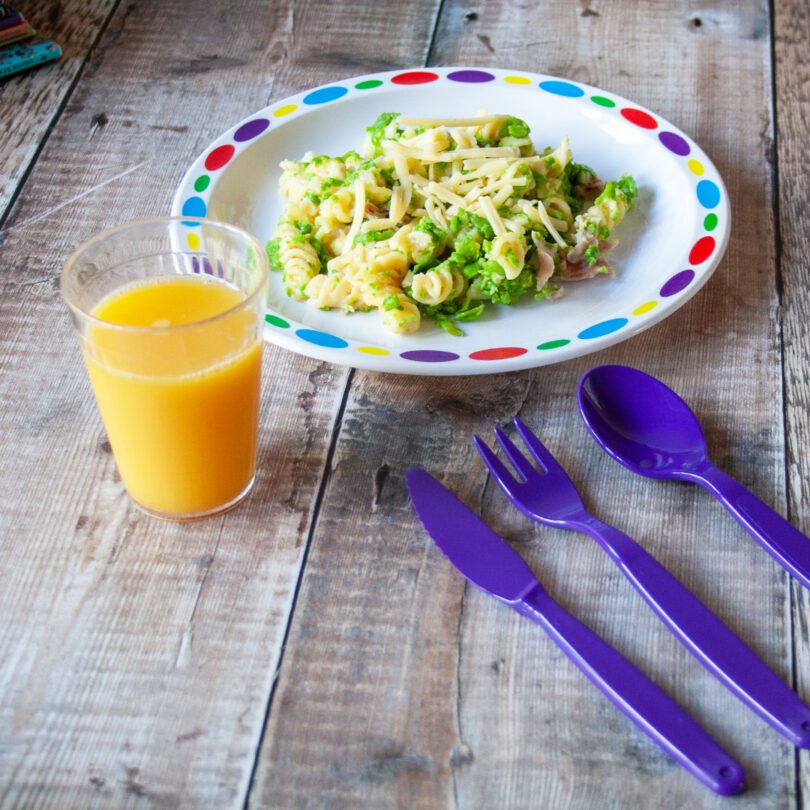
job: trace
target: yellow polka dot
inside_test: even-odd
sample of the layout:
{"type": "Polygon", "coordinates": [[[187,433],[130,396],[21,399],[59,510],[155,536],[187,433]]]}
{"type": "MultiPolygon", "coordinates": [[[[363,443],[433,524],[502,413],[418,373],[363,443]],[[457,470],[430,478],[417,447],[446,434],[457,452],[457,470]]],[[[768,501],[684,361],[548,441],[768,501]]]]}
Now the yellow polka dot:
{"type": "Polygon", "coordinates": [[[200,250],[200,238],[198,234],[194,233],[189,233],[187,236],[187,243],[190,249],[196,251],[200,250]]]}
{"type": "Polygon", "coordinates": [[[294,104],[290,104],[281,107],[274,111],[273,115],[276,117],[280,117],[285,116],[295,111],[299,106],[294,104]]]}
{"type": "Polygon", "coordinates": [[[508,76],[503,79],[508,83],[513,84],[524,85],[531,84],[531,80],[528,78],[520,76],[508,76]]]}
{"type": "Polygon", "coordinates": [[[689,167],[692,172],[699,176],[704,173],[704,168],[702,164],[698,161],[694,159],[690,159],[688,162],[689,167]]]}
{"type": "Polygon", "coordinates": [[[640,315],[650,311],[656,307],[659,301],[649,301],[637,307],[632,313],[634,315],[640,315]]]}
{"type": "Polygon", "coordinates": [[[370,355],[389,355],[390,351],[382,348],[374,347],[362,346],[357,348],[357,350],[362,353],[370,355]]]}

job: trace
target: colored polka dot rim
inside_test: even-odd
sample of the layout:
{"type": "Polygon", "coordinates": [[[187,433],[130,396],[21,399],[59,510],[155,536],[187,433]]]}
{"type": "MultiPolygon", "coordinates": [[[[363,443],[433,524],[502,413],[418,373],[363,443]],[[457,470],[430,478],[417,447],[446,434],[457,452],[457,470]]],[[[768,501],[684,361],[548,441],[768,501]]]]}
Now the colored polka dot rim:
{"type": "Polygon", "coordinates": [[[298,329],[295,334],[304,341],[319,346],[338,349],[348,347],[348,342],[342,338],[322,331],[311,329],[298,329]]]}
{"type": "Polygon", "coordinates": [[[570,344],[572,342],[568,339],[560,339],[548,341],[538,345],[537,349],[542,351],[547,350],[559,348],[570,344]]]}
{"type": "Polygon", "coordinates": [[[467,83],[480,83],[493,81],[495,77],[494,75],[485,71],[477,70],[461,70],[448,73],[446,77],[452,81],[467,83]]]}
{"type": "Polygon", "coordinates": [[[328,103],[343,97],[348,93],[348,89],[340,86],[332,86],[318,89],[307,94],[303,99],[303,104],[314,105],[328,103]]]}
{"type": "Polygon", "coordinates": [[[656,129],[658,125],[656,119],[651,115],[642,110],[626,107],[621,109],[621,114],[626,120],[635,125],[644,129],[656,129]]]}
{"type": "Polygon", "coordinates": [[[690,269],[686,269],[672,276],[662,287],[659,294],[663,297],[670,297],[675,295],[683,290],[691,284],[695,276],[694,270],[690,269]]]}
{"type": "Polygon", "coordinates": [[[398,85],[416,85],[428,83],[438,80],[439,76],[435,73],[427,71],[410,71],[408,72],[399,74],[391,78],[391,82],[398,85]]]}
{"type": "Polygon", "coordinates": [[[526,354],[528,349],[520,347],[501,347],[489,349],[481,350],[474,352],[469,355],[470,359],[477,360],[487,361],[508,359],[517,357],[526,354]]]}
{"type": "Polygon", "coordinates": [[[691,150],[687,141],[682,137],[676,133],[667,131],[659,132],[659,139],[665,147],[678,156],[685,156],[689,154],[691,150]]]}
{"type": "MultiPolygon", "coordinates": [[[[516,74],[501,70],[467,67],[403,70],[366,76],[315,88],[275,104],[245,120],[212,144],[189,170],[175,199],[174,211],[184,216],[202,218],[208,214],[209,201],[221,176],[245,148],[283,125],[288,117],[298,117],[342,99],[394,90],[420,92],[424,86],[452,82],[461,93],[467,84],[472,92],[489,93],[488,87],[513,88],[508,92],[537,93],[538,104],[581,105],[586,118],[600,120],[618,119],[657,146],[665,160],[676,161],[691,190],[693,204],[699,212],[697,230],[683,249],[679,268],[651,289],[639,290],[641,296],[613,314],[602,308],[603,317],[573,330],[572,334],[542,337],[548,322],[538,321],[539,335],[520,332],[516,345],[474,345],[475,324],[464,324],[465,337],[444,339],[444,348],[434,332],[427,345],[418,348],[418,334],[381,346],[332,333],[331,328],[316,328],[299,323],[285,311],[265,313],[267,335],[289,336],[281,345],[313,346],[314,357],[335,351],[350,364],[357,363],[348,357],[364,358],[368,368],[404,370],[402,363],[414,367],[454,367],[466,363],[465,370],[427,373],[485,373],[483,369],[504,370],[558,361],[541,357],[568,359],[617,341],[619,333],[630,334],[661,319],[672,306],[669,300],[685,301],[703,284],[724,250],[729,228],[728,202],[720,176],[696,144],[661,118],[639,106],[574,81],[531,74],[516,74]],[[543,103],[543,94],[560,100],[543,103]]],[[[201,251],[200,234],[190,231],[184,235],[189,251],[201,251]]],[[[193,259],[200,273],[215,273],[206,258],[193,259]]],[[[380,110],[397,107],[381,97],[380,110]]],[[[340,331],[341,323],[334,320],[334,328],[340,331]]]]}
{"type": "Polygon", "coordinates": [[[247,122],[239,127],[233,135],[235,142],[245,142],[254,139],[264,132],[270,125],[269,119],[265,118],[258,118],[247,122]]]}
{"type": "Polygon", "coordinates": [[[556,80],[547,80],[539,83],[539,87],[549,93],[569,98],[577,98],[585,95],[585,91],[577,85],[567,82],[556,80]]]}
{"type": "Polygon", "coordinates": [[[211,171],[215,171],[224,167],[231,159],[235,153],[235,147],[230,144],[225,144],[212,150],[205,159],[204,165],[206,170],[211,171]]]}
{"type": "Polygon", "coordinates": [[[205,202],[201,197],[195,196],[187,199],[184,203],[181,212],[182,216],[197,217],[202,218],[206,216],[207,208],[205,202]]]}
{"type": "Polygon", "coordinates": [[[721,195],[718,186],[710,180],[701,180],[697,185],[696,190],[697,196],[700,203],[704,208],[711,209],[716,207],[720,201],[721,195]]]}
{"type": "Polygon", "coordinates": [[[628,322],[628,318],[613,318],[593,325],[581,331],[577,337],[583,340],[589,340],[605,336],[617,331],[625,326],[628,322]]]}
{"type": "Polygon", "coordinates": [[[399,354],[403,359],[415,362],[436,363],[458,360],[460,356],[454,352],[434,350],[410,350],[399,354]]]}

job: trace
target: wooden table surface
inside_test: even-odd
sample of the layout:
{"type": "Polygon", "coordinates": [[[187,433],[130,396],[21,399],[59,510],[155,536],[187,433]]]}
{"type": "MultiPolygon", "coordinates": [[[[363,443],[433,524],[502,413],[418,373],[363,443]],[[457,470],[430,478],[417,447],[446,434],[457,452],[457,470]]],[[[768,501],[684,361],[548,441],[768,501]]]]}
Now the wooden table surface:
{"type": "Polygon", "coordinates": [[[810,805],[810,762],[725,689],[669,634],[597,546],[584,537],[531,524],[507,505],[471,449],[470,436],[518,415],[540,432],[601,516],[627,530],[699,595],[805,698],[810,698],[809,599],[704,490],[632,476],[595,447],[575,411],[575,386],[583,371],[602,361],[637,365],[673,385],[701,414],[714,460],[807,532],[810,474],[801,459],[810,439],[807,321],[810,311],[807,168],[810,16],[806,2],[614,2],[439,0],[392,2],[141,0],[18,0],[35,25],[64,46],[62,62],[0,82],[0,807],[5,808],[625,808],[790,808],[810,805]],[[230,514],[189,526],[150,520],[131,505],[117,474],[58,290],[57,276],[69,251],[91,233],[131,218],[165,212],[185,168],[215,136],[254,110],[307,87],[379,69],[443,64],[488,65],[548,73],[590,83],[650,107],[694,137],[714,160],[728,186],[734,221],[729,250],[706,289],[667,320],[623,344],[576,361],[505,375],[456,378],[393,377],[328,365],[267,346],[258,482],[249,500],[230,514]],[[717,798],[686,774],[608,703],[536,626],[466,584],[420,530],[405,494],[403,470],[421,464],[442,478],[524,554],[554,596],[653,677],[745,764],[750,789],[736,800],[717,798]]]}

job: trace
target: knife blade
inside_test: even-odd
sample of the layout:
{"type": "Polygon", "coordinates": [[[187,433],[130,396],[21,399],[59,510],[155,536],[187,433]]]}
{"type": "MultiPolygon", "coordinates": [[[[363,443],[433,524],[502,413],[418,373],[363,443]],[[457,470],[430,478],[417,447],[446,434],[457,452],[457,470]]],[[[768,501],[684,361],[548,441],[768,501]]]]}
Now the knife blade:
{"type": "Polygon", "coordinates": [[[703,784],[721,795],[731,795],[741,792],[745,786],[745,775],[741,766],[692,718],[638,668],[553,600],[543,588],[523,558],[449,490],[424,470],[415,468],[406,471],[406,482],[415,511],[427,532],[452,563],[468,580],[543,627],[574,664],[628,717],[646,733],[667,753],[703,784]]]}
{"type": "Polygon", "coordinates": [[[406,471],[406,480],[412,502],[421,522],[434,541],[457,569],[474,584],[502,601],[514,603],[540,584],[522,557],[450,491],[423,469],[414,468],[406,471]]]}

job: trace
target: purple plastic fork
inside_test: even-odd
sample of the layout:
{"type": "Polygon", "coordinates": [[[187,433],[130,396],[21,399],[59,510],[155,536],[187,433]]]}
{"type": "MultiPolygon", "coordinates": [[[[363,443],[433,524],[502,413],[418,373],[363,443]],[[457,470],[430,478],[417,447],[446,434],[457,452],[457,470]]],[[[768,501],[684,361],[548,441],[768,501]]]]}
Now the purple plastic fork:
{"type": "Polygon", "coordinates": [[[556,460],[535,435],[520,420],[514,419],[515,427],[532,456],[545,472],[540,473],[500,429],[494,428],[495,435],[505,454],[523,480],[518,480],[478,436],[473,437],[475,444],[486,465],[514,505],[530,518],[542,523],[582,532],[593,538],[609,555],[653,610],[699,661],[744,702],[797,747],[810,747],[810,708],[740,639],[707,607],[651,555],[627,535],[589,514],[574,484],[556,460]]]}

